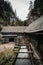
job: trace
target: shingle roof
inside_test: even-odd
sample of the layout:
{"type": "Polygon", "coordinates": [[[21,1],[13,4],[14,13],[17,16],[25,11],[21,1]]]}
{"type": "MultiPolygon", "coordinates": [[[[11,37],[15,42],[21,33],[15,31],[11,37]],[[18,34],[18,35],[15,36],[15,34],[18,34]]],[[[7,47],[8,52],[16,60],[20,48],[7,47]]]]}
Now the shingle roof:
{"type": "Polygon", "coordinates": [[[1,32],[13,32],[17,33],[15,32],[19,33],[23,33],[24,31],[27,27],[28,26],[4,26],[1,32]]]}
{"type": "Polygon", "coordinates": [[[25,32],[29,33],[36,32],[43,30],[43,16],[41,16],[41,17],[32,23],[26,28],[25,32]]]}

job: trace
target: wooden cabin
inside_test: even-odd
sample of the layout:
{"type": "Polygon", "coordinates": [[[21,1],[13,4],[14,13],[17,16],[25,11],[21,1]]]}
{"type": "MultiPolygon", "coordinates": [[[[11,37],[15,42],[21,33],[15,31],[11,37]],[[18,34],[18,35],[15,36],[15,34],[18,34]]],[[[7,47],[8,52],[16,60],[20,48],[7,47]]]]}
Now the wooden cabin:
{"type": "MultiPolygon", "coordinates": [[[[42,53],[43,56],[43,14],[40,18],[35,21],[34,21],[28,26],[4,26],[1,32],[2,36],[2,37],[4,40],[4,42],[17,42],[17,36],[21,36],[24,35],[28,37],[29,38],[31,39],[29,39],[33,44],[34,42],[33,41],[34,39],[37,43],[37,48],[40,50],[38,51],[42,53]]],[[[36,43],[35,42],[35,44],[36,44],[36,43]]]]}

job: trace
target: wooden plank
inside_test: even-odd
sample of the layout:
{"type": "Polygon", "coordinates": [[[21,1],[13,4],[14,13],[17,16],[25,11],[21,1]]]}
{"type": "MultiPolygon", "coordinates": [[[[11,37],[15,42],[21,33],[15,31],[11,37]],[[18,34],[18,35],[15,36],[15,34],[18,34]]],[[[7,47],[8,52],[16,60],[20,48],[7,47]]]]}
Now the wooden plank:
{"type": "Polygon", "coordinates": [[[27,49],[25,48],[19,48],[22,49],[27,49]]]}
{"type": "Polygon", "coordinates": [[[19,44],[19,46],[29,46],[29,44],[19,44]]]}
{"type": "Polygon", "coordinates": [[[29,51],[25,52],[15,51],[17,53],[33,53],[33,51],[29,51]]]}
{"type": "Polygon", "coordinates": [[[19,49],[14,49],[14,51],[19,51],[19,49]]]}
{"type": "MultiPolygon", "coordinates": [[[[29,44],[29,42],[25,42],[25,44],[29,44]]],[[[24,44],[22,42],[19,44],[24,44]]]]}

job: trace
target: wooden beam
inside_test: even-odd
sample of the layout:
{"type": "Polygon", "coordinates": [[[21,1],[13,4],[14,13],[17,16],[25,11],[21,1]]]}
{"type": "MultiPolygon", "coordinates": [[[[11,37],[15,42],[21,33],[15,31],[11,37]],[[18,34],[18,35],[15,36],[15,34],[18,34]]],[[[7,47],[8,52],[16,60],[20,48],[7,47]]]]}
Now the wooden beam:
{"type": "Polygon", "coordinates": [[[29,53],[33,54],[33,51],[29,51],[25,52],[15,51],[15,53],[29,53]]]}

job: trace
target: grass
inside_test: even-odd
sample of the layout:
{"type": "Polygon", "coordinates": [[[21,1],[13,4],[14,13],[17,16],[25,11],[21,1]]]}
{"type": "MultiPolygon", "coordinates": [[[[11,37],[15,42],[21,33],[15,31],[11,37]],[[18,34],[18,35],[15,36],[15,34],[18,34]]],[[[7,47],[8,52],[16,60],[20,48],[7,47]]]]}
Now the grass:
{"type": "MultiPolygon", "coordinates": [[[[4,56],[6,59],[9,59],[4,65],[12,65],[13,62],[14,60],[14,58],[17,55],[14,53],[13,49],[6,49],[6,50],[4,50],[3,52],[0,52],[0,64],[3,60],[4,56]],[[10,59],[9,59],[10,56],[10,59]]],[[[3,65],[3,64],[2,65],[3,65]]]]}

